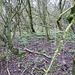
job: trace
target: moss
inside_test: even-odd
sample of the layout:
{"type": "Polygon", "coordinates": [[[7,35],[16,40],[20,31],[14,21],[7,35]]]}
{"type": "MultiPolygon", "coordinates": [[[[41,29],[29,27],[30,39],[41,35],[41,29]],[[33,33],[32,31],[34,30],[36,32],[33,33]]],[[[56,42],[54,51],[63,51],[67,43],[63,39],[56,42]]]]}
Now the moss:
{"type": "Polygon", "coordinates": [[[70,14],[65,18],[69,19],[74,16],[72,15],[74,14],[70,14]]]}
{"type": "MultiPolygon", "coordinates": [[[[65,18],[70,22],[75,18],[75,5],[71,10],[70,14],[65,18]]],[[[74,21],[75,21],[75,20],[74,19],[74,21]]]]}
{"type": "Polygon", "coordinates": [[[73,24],[75,21],[75,17],[72,21],[73,24]]]}

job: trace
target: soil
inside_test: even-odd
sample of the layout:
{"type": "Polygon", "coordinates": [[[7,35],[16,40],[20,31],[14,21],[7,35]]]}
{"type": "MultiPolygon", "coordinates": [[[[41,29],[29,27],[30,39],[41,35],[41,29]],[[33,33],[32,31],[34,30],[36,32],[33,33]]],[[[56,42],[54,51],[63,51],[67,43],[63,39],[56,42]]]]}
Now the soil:
{"type": "MultiPolygon", "coordinates": [[[[14,55],[12,52],[10,56],[9,54],[8,57],[12,58],[7,61],[9,62],[5,61],[8,59],[6,58],[2,59],[0,62],[0,75],[17,75],[21,75],[23,73],[23,75],[44,75],[44,73],[43,69],[46,69],[46,71],[51,61],[53,55],[58,45],[60,40],[59,39],[55,40],[57,39],[49,40],[51,41],[47,42],[46,35],[37,36],[37,35],[32,34],[32,36],[27,36],[25,37],[25,36],[20,39],[24,38],[28,39],[27,40],[27,44],[25,45],[24,45],[18,40],[21,40],[17,38],[19,37],[15,37],[14,42],[15,44],[13,45],[19,49],[20,50],[24,50],[22,49],[26,48],[32,51],[37,52],[48,55],[49,57],[50,55],[50,58],[46,57],[45,56],[33,53],[27,52],[21,56],[17,55],[14,55]],[[9,68],[9,73],[11,74],[8,74],[8,71],[7,71],[9,68]],[[22,72],[24,71],[24,73],[22,72]]],[[[70,50],[75,50],[75,37],[74,39],[70,40],[65,39],[62,45],[62,46],[59,51],[58,54],[57,54],[52,66],[50,71],[49,71],[48,75],[72,75],[72,71],[71,73],[72,67],[72,61],[75,55],[75,53],[74,52],[70,52],[70,50]]],[[[0,53],[3,49],[5,52],[7,48],[5,47],[4,47],[3,43],[2,45],[0,41],[0,53]]]]}

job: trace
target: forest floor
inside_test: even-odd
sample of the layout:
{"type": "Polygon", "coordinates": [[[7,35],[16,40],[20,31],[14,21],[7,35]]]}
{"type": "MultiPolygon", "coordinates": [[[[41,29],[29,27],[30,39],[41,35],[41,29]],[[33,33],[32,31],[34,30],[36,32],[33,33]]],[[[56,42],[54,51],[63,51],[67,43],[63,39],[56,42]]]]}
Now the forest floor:
{"type": "MultiPolygon", "coordinates": [[[[23,35],[22,33],[22,37],[16,36],[14,40],[15,44],[13,45],[16,47],[21,51],[24,51],[24,49],[28,49],[29,51],[28,50],[25,54],[21,55],[15,55],[11,53],[11,56],[10,54],[7,56],[11,57],[11,60],[8,60],[8,62],[2,59],[0,61],[0,75],[18,75],[22,75],[23,72],[23,75],[44,75],[44,73],[43,69],[46,69],[46,71],[51,61],[53,55],[61,39],[61,37],[62,35],[57,34],[56,38],[55,38],[51,36],[52,39],[49,40],[49,42],[47,42],[46,35],[44,34],[39,33],[35,34],[28,34],[24,33],[23,35]],[[8,70],[7,68],[8,66],[8,70]],[[9,74],[8,73],[9,70],[9,74]],[[45,56],[46,55],[48,56],[45,56]]],[[[50,71],[49,71],[48,75],[72,75],[72,62],[73,58],[75,55],[75,38],[74,36],[70,38],[69,35],[68,38],[67,36],[65,40],[64,38],[64,41],[62,45],[59,50],[58,54],[57,54],[52,66],[50,71]]],[[[6,51],[6,47],[4,47],[4,45],[0,43],[0,53],[2,50],[6,51]]],[[[7,58],[6,59],[7,61],[7,58]]]]}

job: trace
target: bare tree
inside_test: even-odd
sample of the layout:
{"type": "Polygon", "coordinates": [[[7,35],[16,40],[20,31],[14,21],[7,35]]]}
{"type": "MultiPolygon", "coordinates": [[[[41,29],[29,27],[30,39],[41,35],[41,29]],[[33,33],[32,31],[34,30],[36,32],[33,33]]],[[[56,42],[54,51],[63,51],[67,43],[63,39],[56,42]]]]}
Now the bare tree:
{"type": "Polygon", "coordinates": [[[0,35],[0,40],[1,40],[5,43],[6,47],[7,45],[9,49],[12,49],[13,47],[13,41],[16,31],[16,29],[20,22],[20,16],[23,10],[23,8],[21,11],[21,4],[18,2],[17,1],[15,8],[13,5],[10,1],[10,0],[9,1],[5,0],[6,1],[1,1],[3,5],[3,8],[2,8],[4,12],[2,12],[4,13],[0,12],[0,16],[2,20],[3,25],[2,23],[3,27],[2,28],[2,33],[0,35]]]}

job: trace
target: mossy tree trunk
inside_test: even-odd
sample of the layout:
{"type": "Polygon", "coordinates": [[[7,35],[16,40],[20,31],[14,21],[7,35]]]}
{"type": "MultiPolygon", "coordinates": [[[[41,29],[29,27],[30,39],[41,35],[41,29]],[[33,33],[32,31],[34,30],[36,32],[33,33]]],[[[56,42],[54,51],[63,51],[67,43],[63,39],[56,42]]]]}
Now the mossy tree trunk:
{"type": "Polygon", "coordinates": [[[72,71],[72,75],[75,75],[75,56],[73,60],[72,71]]]}
{"type": "Polygon", "coordinates": [[[32,32],[35,32],[33,25],[33,23],[32,12],[31,7],[30,0],[27,0],[28,4],[28,9],[29,9],[28,13],[30,21],[32,32]]]}
{"type": "MultiPolygon", "coordinates": [[[[71,12],[70,13],[67,17],[68,22],[71,23],[71,22],[75,17],[75,4],[73,8],[71,8],[71,12]],[[73,15],[74,15],[74,16],[73,17],[73,15]]],[[[75,35],[75,25],[74,23],[71,27],[72,30],[75,35]]]]}
{"type": "Polygon", "coordinates": [[[43,15],[42,20],[43,18],[43,23],[45,27],[47,38],[47,42],[49,42],[49,36],[47,24],[46,20],[47,10],[46,12],[47,9],[46,0],[43,0],[43,15]]]}
{"type": "MultiPolygon", "coordinates": [[[[64,0],[64,3],[63,0],[59,0],[59,7],[60,15],[62,13],[65,3],[66,0],[64,0]],[[62,2],[63,2],[63,3],[62,4],[62,2]]],[[[62,15],[57,21],[57,23],[59,30],[62,30],[62,24],[61,19],[62,21],[62,15]]]]}

